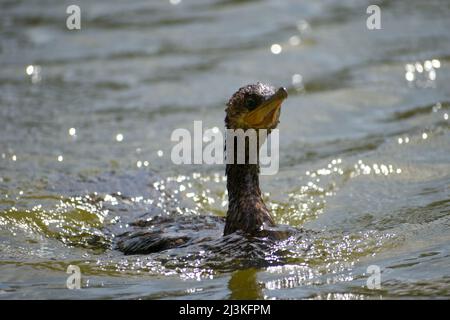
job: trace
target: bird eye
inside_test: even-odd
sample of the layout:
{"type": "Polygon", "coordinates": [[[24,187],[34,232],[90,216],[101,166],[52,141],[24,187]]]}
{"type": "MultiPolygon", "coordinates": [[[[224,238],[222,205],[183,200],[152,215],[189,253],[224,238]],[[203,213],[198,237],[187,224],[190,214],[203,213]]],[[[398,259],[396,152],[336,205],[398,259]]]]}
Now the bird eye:
{"type": "Polygon", "coordinates": [[[246,105],[247,109],[252,110],[256,108],[258,104],[258,100],[254,97],[248,97],[246,100],[246,105]]]}

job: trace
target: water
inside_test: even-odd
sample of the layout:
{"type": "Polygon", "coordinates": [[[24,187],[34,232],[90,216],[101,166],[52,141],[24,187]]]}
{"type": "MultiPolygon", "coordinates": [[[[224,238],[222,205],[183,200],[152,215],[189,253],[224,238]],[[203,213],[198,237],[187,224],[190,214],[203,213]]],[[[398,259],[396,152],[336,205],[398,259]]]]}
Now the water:
{"type": "MultiPolygon", "coordinates": [[[[449,127],[450,101],[450,6],[448,1],[382,1],[382,30],[370,31],[366,29],[366,9],[371,1],[187,1],[93,1],[81,1],[82,31],[68,31],[65,27],[67,1],[14,1],[0,2],[0,298],[224,299],[229,298],[290,299],[364,299],[420,297],[448,298],[450,285],[450,188],[450,140],[449,127]],[[219,165],[176,166],[170,162],[171,132],[176,128],[193,129],[193,120],[203,120],[204,128],[223,127],[224,103],[238,87],[257,80],[288,88],[290,96],[283,106],[280,127],[280,172],[276,175],[261,178],[266,200],[278,222],[305,229],[302,236],[275,244],[249,242],[237,236],[219,250],[213,241],[145,256],[125,256],[112,248],[115,237],[137,218],[176,214],[194,222],[197,215],[226,215],[224,167],[219,165]],[[81,268],[83,290],[66,290],[67,268],[71,263],[81,268]],[[366,289],[369,265],[381,267],[381,290],[366,289]]],[[[220,226],[199,234],[220,236],[220,226]]]]}

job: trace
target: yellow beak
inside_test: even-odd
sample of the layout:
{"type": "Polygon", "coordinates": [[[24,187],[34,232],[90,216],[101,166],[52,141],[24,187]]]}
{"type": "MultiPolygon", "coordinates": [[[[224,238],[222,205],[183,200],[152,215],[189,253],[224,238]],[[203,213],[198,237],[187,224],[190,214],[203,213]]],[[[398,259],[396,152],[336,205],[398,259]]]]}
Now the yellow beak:
{"type": "Polygon", "coordinates": [[[279,112],[282,103],[288,96],[287,92],[285,88],[279,88],[276,93],[271,96],[255,109],[250,112],[244,117],[244,121],[252,128],[267,128],[274,124],[279,112]]]}

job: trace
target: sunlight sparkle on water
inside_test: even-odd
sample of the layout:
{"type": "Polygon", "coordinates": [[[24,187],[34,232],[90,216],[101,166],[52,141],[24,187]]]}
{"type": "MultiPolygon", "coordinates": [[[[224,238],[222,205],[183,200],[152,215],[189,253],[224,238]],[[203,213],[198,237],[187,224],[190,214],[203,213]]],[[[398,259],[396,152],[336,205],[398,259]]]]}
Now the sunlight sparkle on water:
{"type": "Polygon", "coordinates": [[[433,87],[434,83],[437,78],[437,71],[435,71],[441,67],[440,61],[436,59],[426,60],[422,63],[423,62],[418,61],[414,63],[409,63],[405,65],[405,79],[409,82],[413,82],[420,87],[433,87]]]}
{"type": "Polygon", "coordinates": [[[292,77],[292,84],[296,86],[301,83],[303,79],[301,75],[299,74],[294,74],[292,77]]]}
{"type": "Polygon", "coordinates": [[[118,142],[122,142],[124,138],[123,134],[120,133],[116,135],[116,141],[118,142]]]}
{"type": "Polygon", "coordinates": [[[405,143],[405,144],[409,143],[410,139],[409,141],[409,136],[408,138],[407,136],[403,138],[401,137],[398,138],[398,144],[402,144],[405,143]]]}
{"type": "Polygon", "coordinates": [[[430,80],[434,81],[436,78],[436,72],[434,70],[430,70],[429,72],[429,76],[428,74],[430,80]]]}
{"type": "Polygon", "coordinates": [[[71,136],[75,136],[76,134],[76,129],[72,127],[72,128],[69,129],[69,135],[71,136]]]}
{"type": "Polygon", "coordinates": [[[439,60],[435,59],[433,59],[432,62],[432,66],[435,68],[440,68],[441,66],[441,64],[439,60]]]}
{"type": "Polygon", "coordinates": [[[406,80],[411,82],[412,81],[415,79],[414,73],[413,72],[409,72],[409,70],[405,75],[406,80]]]}
{"type": "Polygon", "coordinates": [[[25,70],[26,74],[29,76],[30,76],[32,83],[36,83],[40,81],[41,79],[41,67],[38,65],[28,65],[25,70]]]}
{"type": "Polygon", "coordinates": [[[290,45],[295,46],[296,46],[300,45],[301,41],[301,38],[298,36],[294,35],[289,38],[289,41],[290,45]]]}
{"type": "Polygon", "coordinates": [[[26,74],[30,76],[33,74],[34,70],[34,66],[32,65],[28,65],[26,68],[26,74]]]}
{"type": "Polygon", "coordinates": [[[292,84],[298,92],[302,91],[304,90],[303,79],[302,75],[297,73],[297,74],[292,75],[292,84]]]}
{"type": "Polygon", "coordinates": [[[415,68],[417,72],[421,73],[423,72],[423,68],[421,64],[422,63],[416,62],[415,67],[415,68]]]}
{"type": "Polygon", "coordinates": [[[273,54],[277,55],[281,53],[282,52],[282,48],[280,44],[272,44],[270,49],[273,54]]]}
{"type": "Polygon", "coordinates": [[[437,103],[433,106],[432,111],[435,112],[436,112],[442,108],[442,104],[441,103],[437,103]]]}
{"type": "Polygon", "coordinates": [[[433,67],[432,62],[430,60],[426,60],[424,63],[424,67],[426,71],[430,71],[433,67]]]}

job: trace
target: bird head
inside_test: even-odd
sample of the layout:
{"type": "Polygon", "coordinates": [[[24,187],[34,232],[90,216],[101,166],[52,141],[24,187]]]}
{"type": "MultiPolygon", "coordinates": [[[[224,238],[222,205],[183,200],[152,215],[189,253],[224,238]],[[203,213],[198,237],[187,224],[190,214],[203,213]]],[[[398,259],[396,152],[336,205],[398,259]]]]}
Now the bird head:
{"type": "Polygon", "coordinates": [[[245,86],[240,88],[230,99],[227,104],[225,122],[227,129],[256,129],[275,129],[279,122],[280,110],[282,102],[286,99],[288,95],[286,89],[282,87],[277,89],[269,85],[258,82],[258,83],[245,86]]]}

